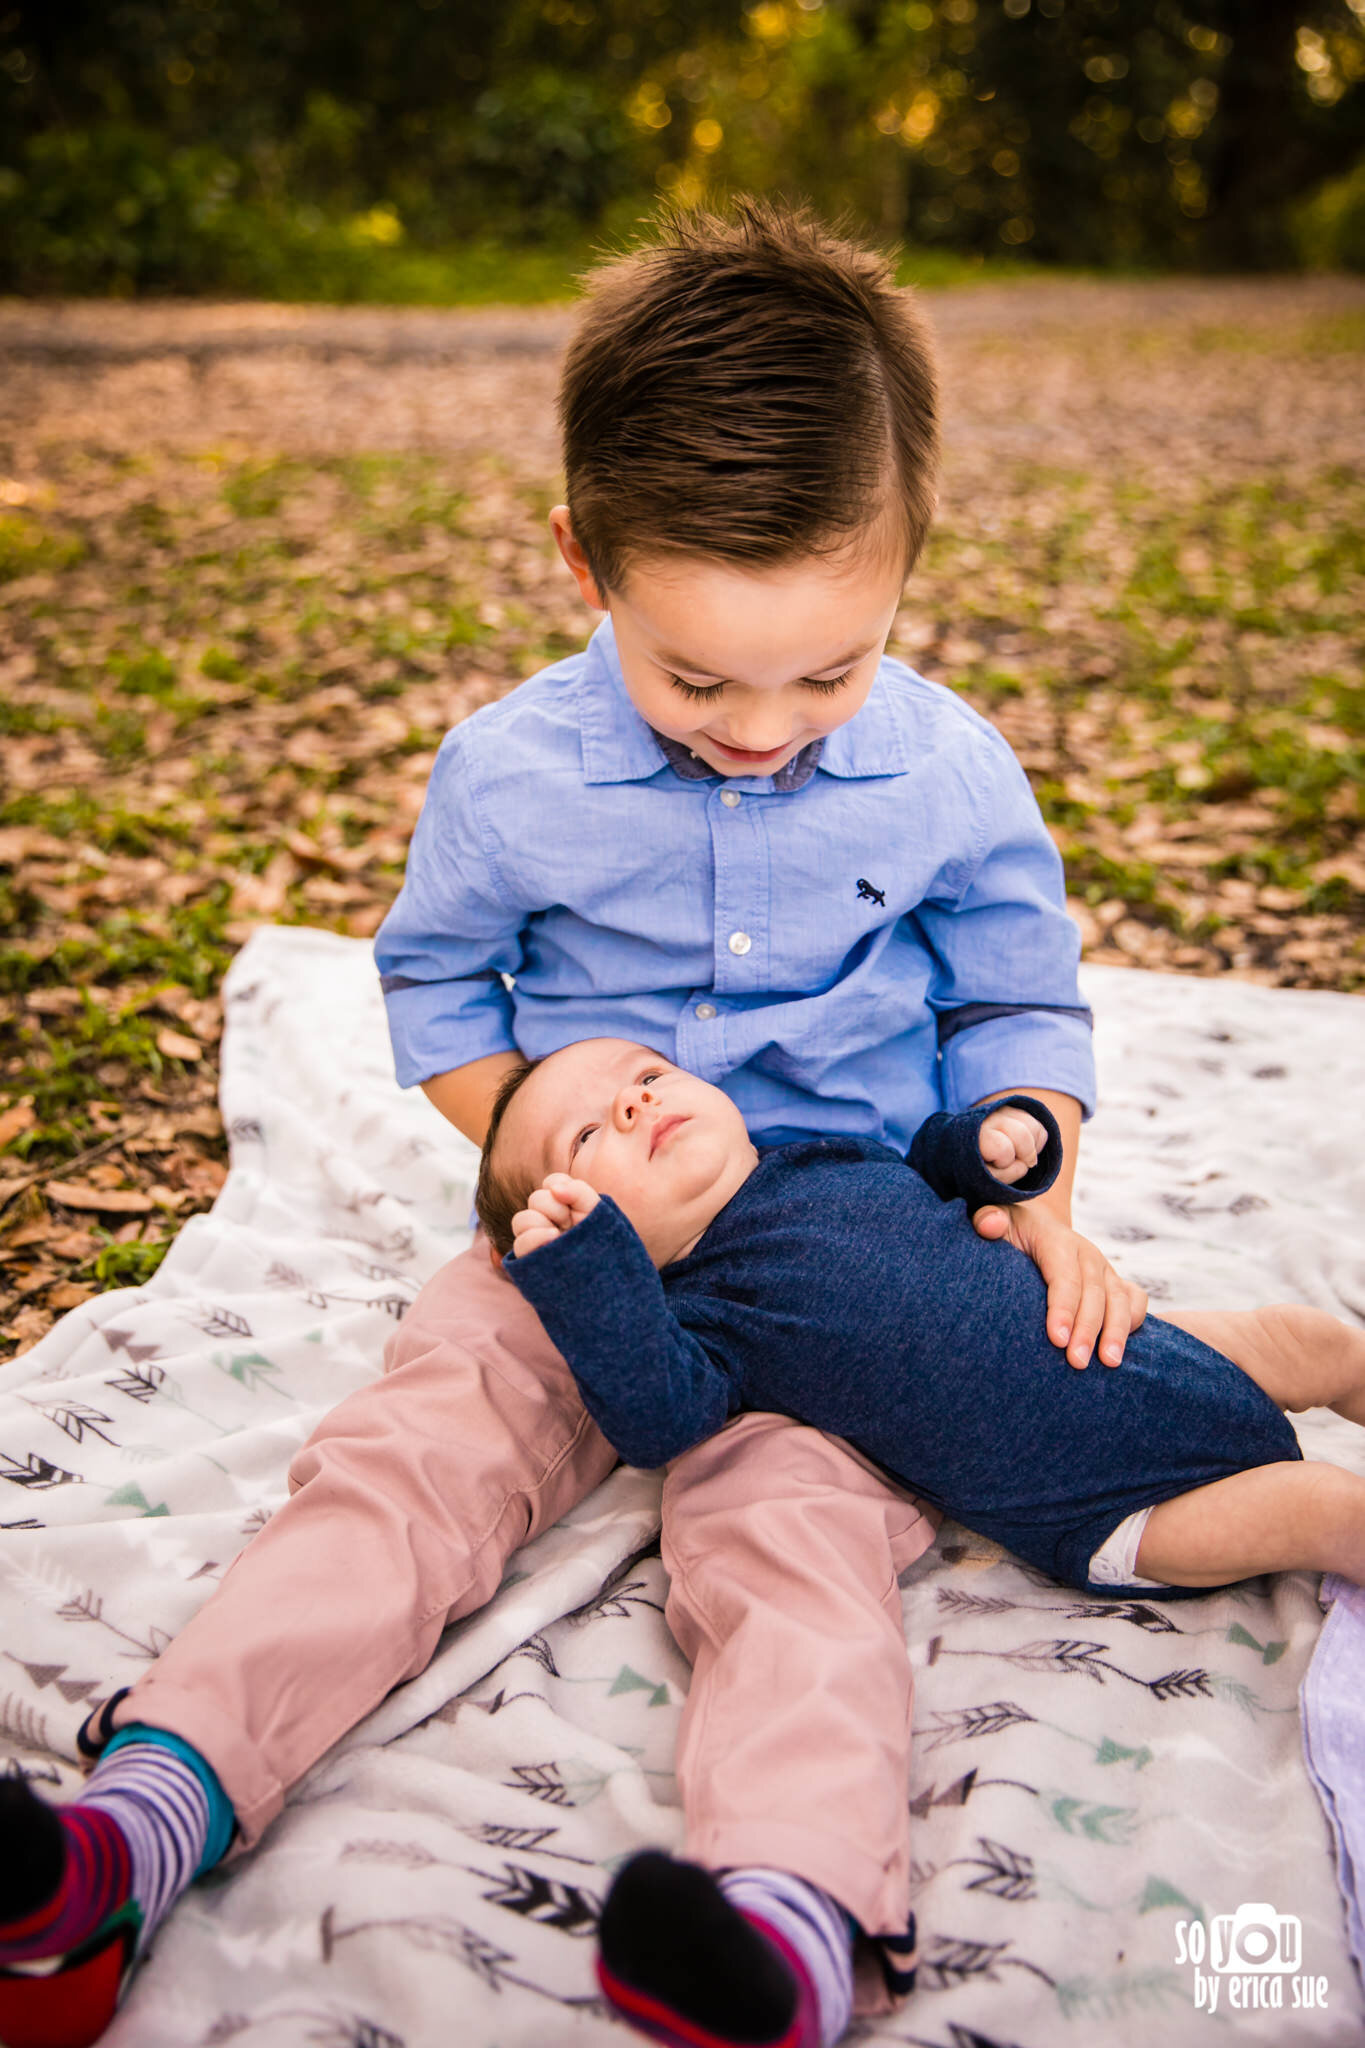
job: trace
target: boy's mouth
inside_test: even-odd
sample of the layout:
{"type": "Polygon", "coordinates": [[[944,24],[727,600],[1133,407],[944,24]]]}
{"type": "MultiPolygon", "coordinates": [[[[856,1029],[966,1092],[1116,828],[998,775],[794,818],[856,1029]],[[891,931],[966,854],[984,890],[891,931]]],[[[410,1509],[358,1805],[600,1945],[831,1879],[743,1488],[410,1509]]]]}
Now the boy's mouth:
{"type": "Polygon", "coordinates": [[[673,1113],[659,1118],[653,1126],[650,1134],[649,1155],[651,1159],[658,1146],[689,1118],[680,1114],[673,1113]]]}
{"type": "Polygon", "coordinates": [[[710,745],[729,759],[747,765],[757,765],[773,762],[787,752],[787,745],[760,751],[738,748],[708,736],[710,745]]]}

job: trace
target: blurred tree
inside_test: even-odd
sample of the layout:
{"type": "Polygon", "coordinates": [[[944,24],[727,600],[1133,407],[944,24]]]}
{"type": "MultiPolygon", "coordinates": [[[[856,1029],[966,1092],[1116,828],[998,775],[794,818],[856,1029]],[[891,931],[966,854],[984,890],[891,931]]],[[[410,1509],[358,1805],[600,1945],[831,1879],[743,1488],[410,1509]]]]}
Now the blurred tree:
{"type": "Polygon", "coordinates": [[[356,263],[396,240],[439,248],[470,234],[549,240],[597,226],[661,191],[685,201],[735,188],[792,190],[923,245],[1085,264],[1271,265],[1293,261],[1303,196],[1365,160],[1365,0],[405,0],[0,0],[0,283],[269,288],[313,262],[356,263]]]}
{"type": "Polygon", "coordinates": [[[1226,268],[1256,268],[1293,261],[1289,202],[1348,167],[1365,153],[1365,91],[1350,89],[1365,82],[1361,29],[1365,10],[1346,1],[1309,7],[1291,0],[1221,0],[1209,11],[1230,46],[1220,81],[1219,117],[1210,138],[1208,257],[1226,268]]]}

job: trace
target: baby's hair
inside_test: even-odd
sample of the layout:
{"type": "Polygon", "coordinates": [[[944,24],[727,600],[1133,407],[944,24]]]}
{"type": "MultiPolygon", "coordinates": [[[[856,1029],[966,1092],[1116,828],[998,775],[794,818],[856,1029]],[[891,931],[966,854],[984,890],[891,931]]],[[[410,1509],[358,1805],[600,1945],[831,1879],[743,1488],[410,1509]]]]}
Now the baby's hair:
{"type": "Polygon", "coordinates": [[[685,554],[751,567],[840,550],[887,521],[910,569],[921,550],[934,509],[938,451],[936,378],[929,330],[908,292],[896,286],[888,259],[832,232],[805,209],[744,197],[723,218],[706,212],[665,211],[654,242],[605,262],[586,277],[587,299],[564,363],[559,402],[571,523],[601,590],[619,589],[632,562],[656,554],[685,554]]]}
{"type": "Polygon", "coordinates": [[[540,1061],[524,1059],[504,1076],[497,1089],[490,1110],[488,1126],[482,1149],[475,1199],[476,1213],[495,1250],[502,1256],[510,1251],[513,1243],[512,1219],[525,1206],[533,1184],[518,1188],[497,1178],[493,1169],[493,1153],[495,1141],[509,1105],[540,1061]]]}

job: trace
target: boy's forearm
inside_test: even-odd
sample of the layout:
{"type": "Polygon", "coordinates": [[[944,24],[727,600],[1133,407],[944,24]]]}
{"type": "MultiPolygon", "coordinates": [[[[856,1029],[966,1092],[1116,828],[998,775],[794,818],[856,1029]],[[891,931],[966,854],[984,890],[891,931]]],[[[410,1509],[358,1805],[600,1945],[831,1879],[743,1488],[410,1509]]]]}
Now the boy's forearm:
{"type": "Polygon", "coordinates": [[[420,1084],[427,1097],[455,1128],[477,1145],[483,1146],[493,1099],[505,1073],[522,1063],[520,1054],[508,1051],[491,1054],[445,1073],[428,1078],[420,1084]]]}
{"type": "Polygon", "coordinates": [[[1056,1118],[1062,1141],[1062,1164],[1055,1181],[1049,1189],[1033,1198],[1033,1207],[1046,1210],[1071,1228],[1071,1203],[1082,1119],[1081,1105],[1073,1096],[1054,1092],[1030,1084],[995,1091],[981,1102],[997,1101],[1010,1094],[1027,1094],[1042,1102],[1056,1118]]]}

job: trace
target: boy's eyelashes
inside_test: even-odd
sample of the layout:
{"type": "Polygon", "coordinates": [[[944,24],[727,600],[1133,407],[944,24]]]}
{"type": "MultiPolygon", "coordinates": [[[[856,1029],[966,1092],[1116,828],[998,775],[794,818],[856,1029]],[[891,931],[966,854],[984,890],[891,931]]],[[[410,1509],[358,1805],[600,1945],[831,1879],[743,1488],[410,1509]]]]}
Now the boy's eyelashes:
{"type": "MultiPolygon", "coordinates": [[[[666,679],[689,701],[703,703],[716,701],[726,686],[723,682],[707,686],[696,685],[669,671],[665,671],[666,679]]],[[[850,668],[839,676],[825,679],[801,678],[801,686],[819,695],[831,695],[837,693],[849,680],[853,672],[850,668]]]]}

